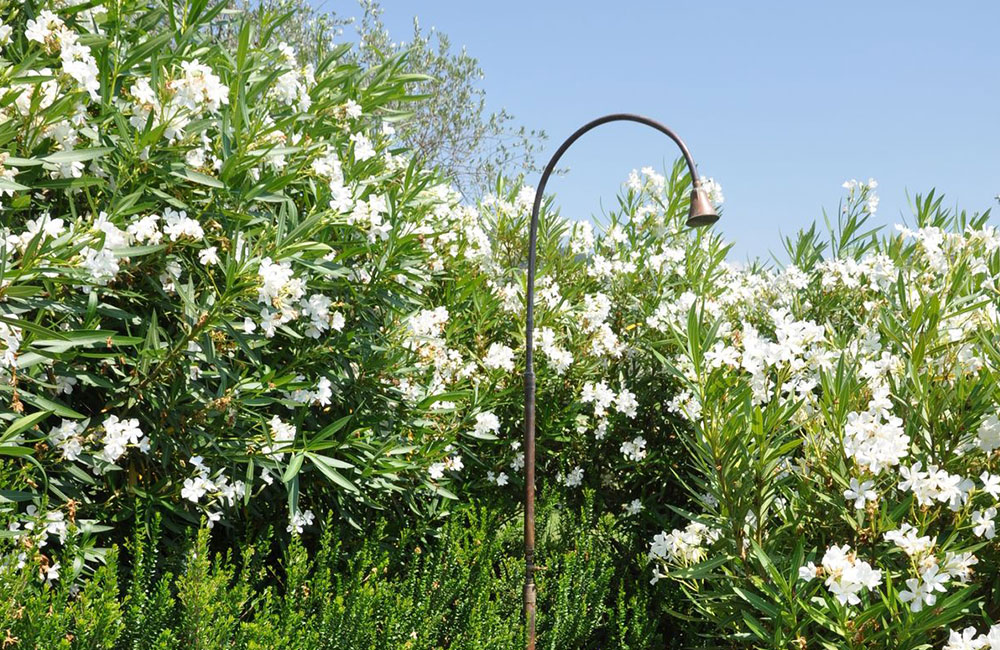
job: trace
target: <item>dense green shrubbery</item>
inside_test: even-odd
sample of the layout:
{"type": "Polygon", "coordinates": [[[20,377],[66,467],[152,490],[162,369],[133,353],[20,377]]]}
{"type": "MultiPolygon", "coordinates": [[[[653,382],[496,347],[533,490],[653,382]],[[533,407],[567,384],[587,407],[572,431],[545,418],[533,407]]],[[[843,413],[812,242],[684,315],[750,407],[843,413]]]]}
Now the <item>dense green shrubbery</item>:
{"type": "Polygon", "coordinates": [[[686,592],[695,611],[737,647],[914,648],[945,647],[949,650],[1000,647],[995,520],[1000,492],[1000,381],[1000,231],[988,224],[989,214],[971,216],[943,209],[934,194],[916,200],[916,224],[880,238],[863,227],[875,201],[874,184],[849,183],[840,223],[829,244],[810,231],[788,240],[791,263],[779,272],[748,271],[740,281],[712,288],[674,332],[686,349],[667,363],[684,389],[674,404],[690,424],[681,429],[692,473],[685,479],[696,502],[687,527],[656,536],[650,552],[686,592]]]}
{"type": "MultiPolygon", "coordinates": [[[[0,0],[0,218],[3,226],[0,301],[0,520],[5,524],[2,569],[13,599],[6,623],[29,643],[62,643],[131,647],[241,639],[267,647],[348,640],[356,647],[501,647],[518,644],[517,526],[483,530],[516,515],[524,458],[519,448],[526,220],[534,189],[502,181],[476,206],[463,205],[439,175],[406,158],[390,127],[408,101],[405,56],[366,68],[347,61],[340,46],[310,67],[273,38],[279,15],[252,26],[205,0],[0,0]],[[127,552],[124,605],[114,600],[118,555],[105,549],[126,538],[138,516],[140,532],[162,517],[164,538],[175,544],[204,518],[229,556],[209,563],[204,532],[187,563],[155,567],[140,543],[127,552]],[[342,530],[365,530],[379,509],[400,549],[416,550],[414,535],[451,520],[438,554],[401,559],[369,540],[348,557],[337,555],[342,530]],[[450,512],[455,499],[479,494],[496,514],[450,512]],[[272,528],[286,550],[283,573],[272,566],[264,531],[272,528]],[[234,46],[221,46],[213,29],[231,18],[234,46]],[[317,515],[337,522],[316,542],[317,515]],[[480,533],[459,533],[466,516],[480,533]]],[[[707,626],[710,647],[1000,648],[995,522],[999,491],[1000,235],[984,215],[950,214],[932,197],[918,200],[915,226],[881,238],[863,226],[878,205],[873,183],[853,183],[828,243],[811,230],[787,241],[790,264],[780,269],[725,264],[726,246],[713,232],[683,229],[689,180],[677,165],[663,176],[647,168],[630,176],[604,230],[560,218],[547,202],[540,227],[537,328],[539,476],[548,502],[579,505],[588,486],[614,522],[561,529],[539,578],[544,647],[647,647],[666,610],[707,626]],[[657,598],[649,603],[624,566],[648,538],[657,598]]]]}
{"type": "MultiPolygon", "coordinates": [[[[197,0],[0,3],[5,30],[0,142],[4,148],[3,371],[3,418],[10,424],[0,438],[4,494],[0,512],[30,562],[45,562],[38,550],[75,530],[80,558],[68,579],[75,579],[109,541],[122,540],[135,513],[160,513],[172,534],[204,517],[229,529],[282,517],[298,533],[329,509],[358,526],[375,506],[430,520],[443,516],[458,494],[499,489],[513,506],[520,491],[520,363],[526,219],[534,190],[501,185],[477,207],[463,206],[439,179],[395,148],[390,121],[406,118],[395,107],[407,102],[405,60],[398,56],[367,70],[343,61],[345,47],[336,48],[315,67],[297,63],[295,53],[272,37],[283,15],[239,27],[234,48],[221,47],[212,33],[226,5],[197,0]]],[[[688,178],[676,167],[668,179],[649,171],[632,179],[606,235],[547,213],[541,226],[539,291],[539,441],[543,474],[557,494],[597,485],[607,506],[635,517],[665,489],[659,466],[677,452],[664,404],[671,380],[650,349],[649,313],[715,273],[725,251],[716,238],[681,231],[688,178]]]]}
{"type": "MultiPolygon", "coordinates": [[[[442,528],[440,540],[388,542],[375,527],[362,539],[338,540],[334,527],[326,526],[318,547],[308,551],[297,537],[280,552],[267,537],[241,547],[239,555],[211,553],[208,531],[203,528],[183,556],[172,555],[140,531],[124,553],[110,553],[108,561],[78,593],[67,582],[39,583],[33,569],[0,571],[0,631],[5,629],[10,647],[29,649],[77,648],[156,649],[345,649],[518,649],[524,647],[520,621],[521,565],[519,554],[520,525],[473,506],[442,528]]],[[[635,573],[636,563],[621,563],[617,537],[607,516],[599,520],[569,512],[545,511],[539,553],[547,569],[541,573],[542,649],[599,647],[629,650],[652,647],[657,628],[647,613],[650,595],[646,581],[635,573]]]]}

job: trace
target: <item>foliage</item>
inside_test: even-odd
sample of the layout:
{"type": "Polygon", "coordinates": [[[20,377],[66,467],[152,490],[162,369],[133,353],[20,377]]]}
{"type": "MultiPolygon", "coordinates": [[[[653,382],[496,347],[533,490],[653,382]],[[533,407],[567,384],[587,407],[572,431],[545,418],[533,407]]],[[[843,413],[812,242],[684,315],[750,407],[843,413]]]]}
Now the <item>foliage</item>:
{"type": "MultiPolygon", "coordinates": [[[[106,542],[123,539],[132,517],[161,513],[171,535],[207,516],[210,525],[265,524],[287,516],[287,532],[302,532],[330,508],[358,528],[375,506],[429,521],[442,518],[460,493],[500,489],[511,508],[519,496],[520,359],[526,221],[534,190],[503,184],[473,208],[400,150],[392,131],[410,76],[403,54],[367,68],[345,61],[346,47],[337,48],[315,68],[296,63],[294,50],[274,38],[286,17],[263,11],[261,24],[242,23],[233,47],[212,31],[227,4],[129,0],[48,11],[44,2],[4,6],[3,21],[12,27],[4,78],[12,83],[0,132],[5,148],[3,363],[4,370],[3,499],[0,512],[19,544],[61,543],[73,532],[84,562],[73,564],[73,578],[88,570],[106,542]]],[[[634,175],[604,236],[586,222],[568,223],[547,207],[542,217],[539,287],[539,443],[543,473],[558,492],[600,485],[603,505],[637,515],[657,498],[674,498],[657,466],[674,463],[673,425],[664,415],[669,382],[648,342],[650,313],[717,273],[726,250],[716,237],[682,230],[689,179],[677,165],[666,178],[650,170],[634,175]]]]}
{"type": "Polygon", "coordinates": [[[406,322],[432,278],[442,235],[459,256],[468,244],[451,236],[455,221],[469,218],[438,180],[398,153],[390,125],[409,79],[402,54],[367,69],[345,61],[341,46],[315,67],[297,64],[293,50],[273,39],[274,22],[242,23],[235,48],[227,48],[213,37],[212,24],[226,4],[129,0],[70,6],[38,2],[0,4],[6,36],[0,138],[4,151],[3,357],[5,502],[16,535],[64,538],[69,525],[93,535],[130,519],[140,503],[168,513],[167,527],[242,517],[266,522],[285,501],[295,528],[312,516],[298,499],[341,510],[388,504],[432,514],[453,494],[425,473],[467,415],[426,398],[408,402],[399,387],[413,372],[415,334],[406,322]]]}
{"type": "MultiPolygon", "coordinates": [[[[285,548],[280,562],[274,562],[268,537],[242,547],[242,558],[211,553],[208,530],[202,528],[172,573],[170,556],[157,554],[157,544],[140,529],[128,549],[132,558],[127,572],[115,553],[80,593],[74,594],[65,583],[38,581],[36,564],[0,572],[3,600],[0,622],[14,648],[142,648],[331,649],[523,648],[522,630],[519,624],[522,565],[518,550],[519,528],[516,522],[500,521],[486,509],[470,507],[443,528],[440,540],[410,540],[400,546],[385,545],[375,526],[365,538],[340,539],[334,526],[326,526],[317,549],[310,553],[297,537],[285,548]],[[119,599],[115,572],[128,573],[119,599]]],[[[646,648],[653,642],[655,630],[646,614],[648,584],[618,562],[608,517],[599,522],[584,514],[551,514],[551,535],[540,538],[540,550],[548,565],[541,587],[541,633],[545,648],[646,648]]]]}
{"type": "Polygon", "coordinates": [[[412,36],[408,42],[395,42],[382,21],[383,8],[374,0],[359,0],[365,12],[356,25],[361,47],[357,52],[361,60],[374,66],[384,58],[407,52],[409,70],[426,77],[412,86],[412,90],[429,99],[408,107],[412,114],[399,128],[399,139],[417,156],[445,172],[455,188],[468,200],[480,198],[498,175],[516,178],[527,172],[540,171],[536,164],[537,147],[547,139],[545,132],[518,125],[515,117],[504,108],[494,111],[488,110],[485,90],[479,84],[485,75],[478,61],[463,48],[456,52],[448,35],[432,28],[428,34],[421,29],[418,19],[414,18],[412,36]]]}
{"type": "Polygon", "coordinates": [[[998,411],[1000,232],[988,224],[989,216],[950,212],[933,193],[915,200],[916,224],[881,238],[864,225],[877,202],[873,184],[846,183],[849,194],[828,244],[812,229],[788,240],[789,265],[777,272],[752,270],[704,292],[673,330],[682,352],[664,361],[684,390],[676,406],[689,422],[681,436],[689,455],[687,486],[697,505],[686,527],[656,536],[650,553],[661,565],[654,575],[669,578],[684,590],[694,611],[736,647],[913,648],[995,648],[1000,638],[996,593],[997,557],[994,522],[1000,489],[996,451],[1000,446],[998,411]]]}

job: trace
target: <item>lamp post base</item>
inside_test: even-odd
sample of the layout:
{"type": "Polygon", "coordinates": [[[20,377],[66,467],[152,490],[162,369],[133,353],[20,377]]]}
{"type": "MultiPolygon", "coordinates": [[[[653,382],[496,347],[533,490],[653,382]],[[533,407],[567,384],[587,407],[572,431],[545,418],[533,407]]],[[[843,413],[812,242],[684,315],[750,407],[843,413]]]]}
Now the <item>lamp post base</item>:
{"type": "Polygon", "coordinates": [[[527,640],[527,650],[535,650],[536,642],[535,630],[536,608],[536,592],[534,582],[530,582],[525,584],[524,595],[524,605],[527,630],[526,628],[527,640]]]}

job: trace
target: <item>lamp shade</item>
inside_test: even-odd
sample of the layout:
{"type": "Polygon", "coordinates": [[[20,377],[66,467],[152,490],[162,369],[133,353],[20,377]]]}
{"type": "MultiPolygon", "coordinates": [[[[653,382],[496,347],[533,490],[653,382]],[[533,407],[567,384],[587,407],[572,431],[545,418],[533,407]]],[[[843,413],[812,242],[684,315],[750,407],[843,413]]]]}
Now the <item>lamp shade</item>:
{"type": "Polygon", "coordinates": [[[707,193],[702,187],[696,187],[691,194],[689,216],[687,222],[687,226],[692,227],[702,227],[710,225],[716,222],[719,218],[714,206],[707,193]]]}

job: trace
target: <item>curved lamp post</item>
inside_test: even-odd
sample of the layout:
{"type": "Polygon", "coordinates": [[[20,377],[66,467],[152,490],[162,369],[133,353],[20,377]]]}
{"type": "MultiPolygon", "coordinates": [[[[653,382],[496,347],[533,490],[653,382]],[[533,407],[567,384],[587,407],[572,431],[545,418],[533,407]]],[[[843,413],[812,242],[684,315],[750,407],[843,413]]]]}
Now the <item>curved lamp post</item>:
{"type": "Polygon", "coordinates": [[[681,150],[689,170],[693,188],[691,194],[689,216],[686,224],[691,227],[707,226],[718,220],[718,215],[701,183],[695,164],[686,145],[671,129],[653,119],[633,114],[611,114],[596,119],[584,125],[563,142],[545,167],[537,188],[531,216],[530,225],[527,289],[525,379],[525,431],[524,440],[526,489],[525,496],[525,525],[524,529],[525,567],[524,605],[527,627],[527,650],[535,650],[536,594],[534,580],[535,517],[534,508],[535,484],[535,376],[533,366],[534,293],[537,235],[539,213],[547,180],[565,151],[584,134],[597,127],[610,122],[623,121],[636,122],[654,128],[672,139],[681,150]]]}

